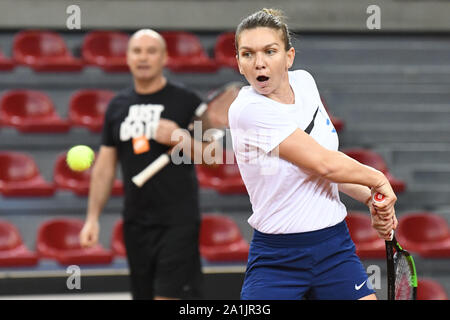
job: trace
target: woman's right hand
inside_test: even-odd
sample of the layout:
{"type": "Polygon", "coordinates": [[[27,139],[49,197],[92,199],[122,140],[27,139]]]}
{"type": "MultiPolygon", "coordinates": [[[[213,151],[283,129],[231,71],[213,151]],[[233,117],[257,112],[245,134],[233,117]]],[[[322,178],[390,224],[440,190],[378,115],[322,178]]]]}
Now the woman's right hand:
{"type": "Polygon", "coordinates": [[[392,216],[394,210],[394,206],[397,200],[397,198],[387,178],[382,184],[378,186],[371,189],[372,199],[375,194],[379,193],[385,197],[382,201],[373,201],[373,205],[379,215],[385,218],[389,218],[386,216],[392,216]]]}
{"type": "Polygon", "coordinates": [[[372,225],[376,230],[381,238],[389,241],[390,237],[391,231],[397,229],[398,222],[395,213],[395,205],[397,198],[391,187],[389,182],[386,179],[386,182],[380,186],[376,188],[371,188],[372,195],[369,208],[371,213],[372,225]],[[382,195],[382,200],[377,200],[376,196],[378,193],[382,195]]]}
{"type": "Polygon", "coordinates": [[[81,247],[86,248],[92,247],[98,243],[99,233],[100,229],[99,225],[98,220],[86,220],[86,221],[80,233],[80,234],[79,238],[81,247]]]}

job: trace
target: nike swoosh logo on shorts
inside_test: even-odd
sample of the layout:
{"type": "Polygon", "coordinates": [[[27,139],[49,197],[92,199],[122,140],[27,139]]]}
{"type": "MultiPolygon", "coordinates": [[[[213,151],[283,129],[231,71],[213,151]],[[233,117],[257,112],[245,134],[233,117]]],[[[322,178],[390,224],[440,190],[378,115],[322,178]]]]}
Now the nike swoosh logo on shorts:
{"type": "Polygon", "coordinates": [[[361,289],[364,284],[365,284],[367,280],[366,280],[358,286],[359,285],[355,284],[355,290],[357,290],[357,291],[361,289]]]}

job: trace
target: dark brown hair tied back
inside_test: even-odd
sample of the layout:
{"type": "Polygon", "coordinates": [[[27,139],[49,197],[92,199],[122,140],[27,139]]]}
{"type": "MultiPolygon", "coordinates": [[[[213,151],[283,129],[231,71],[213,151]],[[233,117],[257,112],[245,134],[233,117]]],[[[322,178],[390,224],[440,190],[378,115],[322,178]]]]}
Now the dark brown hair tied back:
{"type": "Polygon", "coordinates": [[[261,11],[265,12],[266,14],[271,15],[280,19],[280,21],[284,22],[285,17],[282,11],[278,9],[268,8],[263,8],[261,11]]]}
{"type": "Polygon", "coordinates": [[[266,27],[281,31],[286,51],[290,49],[292,46],[291,36],[289,32],[287,24],[285,22],[286,19],[282,11],[277,9],[270,9],[264,8],[257,12],[256,12],[242,20],[238,26],[235,33],[235,41],[236,51],[238,51],[238,41],[240,33],[245,30],[252,29],[259,27],[266,27]]]}

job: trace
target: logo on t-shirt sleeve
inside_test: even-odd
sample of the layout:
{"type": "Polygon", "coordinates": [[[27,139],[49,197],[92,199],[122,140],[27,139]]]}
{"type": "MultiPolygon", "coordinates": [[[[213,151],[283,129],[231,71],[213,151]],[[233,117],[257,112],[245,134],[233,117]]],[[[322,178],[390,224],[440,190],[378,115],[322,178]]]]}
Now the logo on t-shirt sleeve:
{"type": "Polygon", "coordinates": [[[329,114],[327,114],[320,109],[320,105],[319,108],[319,110],[321,115],[322,115],[325,120],[325,124],[331,128],[331,132],[333,133],[337,133],[337,132],[332,123],[328,115],[329,114]]]}

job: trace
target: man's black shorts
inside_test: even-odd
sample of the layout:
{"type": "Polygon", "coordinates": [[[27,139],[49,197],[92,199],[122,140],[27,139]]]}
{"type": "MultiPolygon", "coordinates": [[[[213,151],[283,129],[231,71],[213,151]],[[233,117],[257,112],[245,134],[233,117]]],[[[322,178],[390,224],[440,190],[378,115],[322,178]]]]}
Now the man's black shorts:
{"type": "Polygon", "coordinates": [[[131,288],[133,299],[152,299],[158,296],[162,297],[188,299],[201,299],[202,283],[201,265],[198,242],[200,222],[180,225],[142,225],[129,222],[125,222],[123,226],[124,241],[126,246],[131,282],[131,288]]]}

